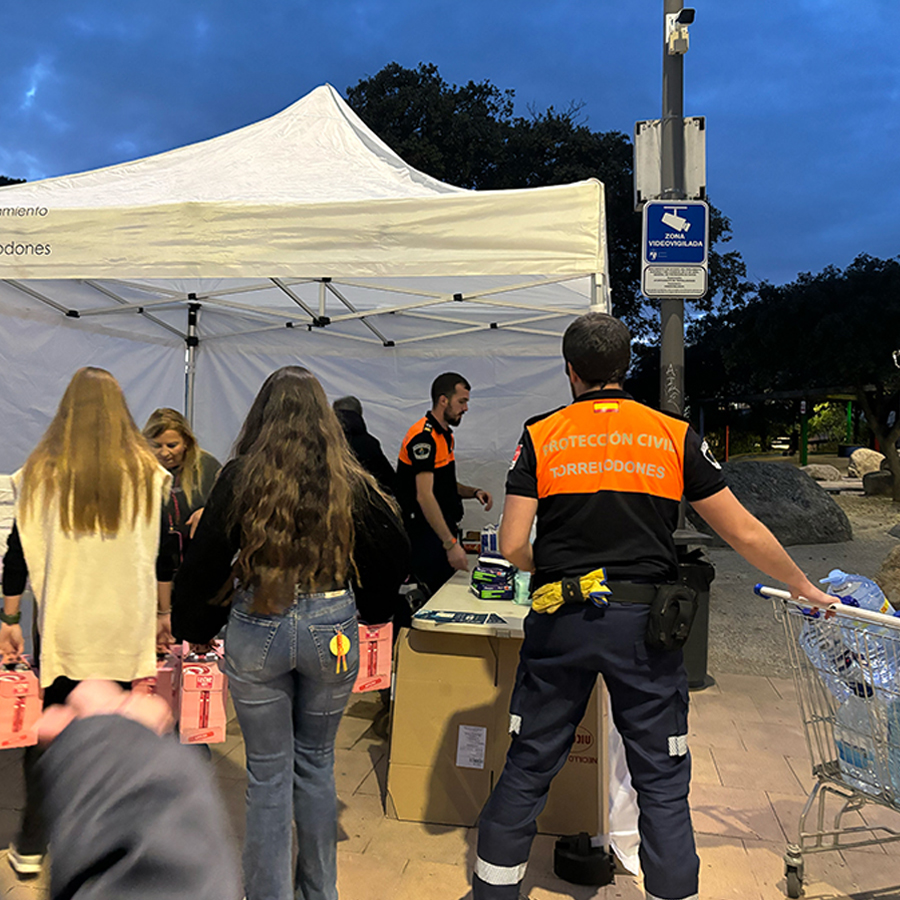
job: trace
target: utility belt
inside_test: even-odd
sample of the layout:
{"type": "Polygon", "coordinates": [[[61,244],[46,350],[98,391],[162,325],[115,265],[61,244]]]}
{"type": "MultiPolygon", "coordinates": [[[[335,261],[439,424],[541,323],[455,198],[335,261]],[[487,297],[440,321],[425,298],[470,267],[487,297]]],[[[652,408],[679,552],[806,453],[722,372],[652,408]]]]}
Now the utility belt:
{"type": "Polygon", "coordinates": [[[646,584],[630,582],[607,582],[605,569],[601,568],[579,578],[569,577],[542,586],[533,592],[532,607],[538,613],[553,613],[563,605],[589,602],[601,609],[607,608],[609,601],[645,604],[650,607],[645,641],[649,649],[672,650],[681,648],[688,638],[698,607],[697,592],[683,581],[672,584],[646,584]]]}

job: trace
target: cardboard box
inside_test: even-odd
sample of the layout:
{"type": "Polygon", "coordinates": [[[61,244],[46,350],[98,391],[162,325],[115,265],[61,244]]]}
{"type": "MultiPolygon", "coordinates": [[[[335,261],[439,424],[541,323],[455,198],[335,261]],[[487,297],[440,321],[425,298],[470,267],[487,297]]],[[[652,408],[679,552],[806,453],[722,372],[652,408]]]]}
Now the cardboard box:
{"type": "Polygon", "coordinates": [[[192,656],[189,644],[184,643],[181,670],[181,691],[179,725],[181,743],[220,743],[225,741],[226,725],[227,678],[221,668],[221,642],[217,642],[216,649],[202,657],[192,656]]]}
{"type": "Polygon", "coordinates": [[[132,683],[132,690],[136,692],[154,694],[162,697],[170,708],[174,719],[178,722],[180,711],[181,665],[182,657],[182,644],[175,644],[170,649],[168,653],[157,658],[157,676],[137,680],[132,683]]]}
{"type": "Polygon", "coordinates": [[[37,677],[29,661],[24,656],[20,662],[0,665],[0,749],[30,746],[37,743],[37,724],[42,712],[42,695],[37,677]]]}
{"type": "Polygon", "coordinates": [[[382,625],[359,625],[359,670],[357,678],[352,689],[353,694],[390,688],[391,680],[393,623],[387,623],[382,625]]]}
{"type": "MultiPolygon", "coordinates": [[[[404,629],[398,638],[387,798],[388,813],[401,819],[447,825],[473,826],[502,770],[509,743],[509,703],[522,640],[404,629]]],[[[567,763],[553,781],[545,810],[538,819],[538,831],[551,834],[601,833],[599,814],[605,784],[598,784],[598,773],[606,770],[597,763],[605,758],[599,736],[597,694],[595,690],[567,763]]]]}

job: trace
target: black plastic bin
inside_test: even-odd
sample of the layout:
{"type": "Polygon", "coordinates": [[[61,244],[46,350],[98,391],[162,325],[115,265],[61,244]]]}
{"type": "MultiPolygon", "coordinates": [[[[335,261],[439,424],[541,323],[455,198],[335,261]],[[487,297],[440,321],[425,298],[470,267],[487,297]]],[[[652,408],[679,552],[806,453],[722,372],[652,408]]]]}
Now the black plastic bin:
{"type": "Polygon", "coordinates": [[[689,636],[683,648],[684,662],[688,677],[688,684],[691,689],[699,689],[711,685],[714,681],[707,673],[709,628],[710,586],[715,576],[715,569],[701,548],[690,550],[680,545],[679,550],[679,568],[681,580],[696,591],[698,602],[698,610],[689,636]]]}

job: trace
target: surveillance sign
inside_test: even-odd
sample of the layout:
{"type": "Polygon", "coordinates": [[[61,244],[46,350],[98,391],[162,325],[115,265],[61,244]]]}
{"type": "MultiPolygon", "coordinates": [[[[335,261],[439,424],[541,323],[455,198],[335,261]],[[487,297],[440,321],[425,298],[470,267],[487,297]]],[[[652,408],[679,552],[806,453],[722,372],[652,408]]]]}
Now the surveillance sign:
{"type": "Polygon", "coordinates": [[[645,204],[643,212],[643,246],[642,291],[649,298],[671,298],[698,299],[706,294],[708,278],[708,205],[702,201],[654,200],[645,204]]]}

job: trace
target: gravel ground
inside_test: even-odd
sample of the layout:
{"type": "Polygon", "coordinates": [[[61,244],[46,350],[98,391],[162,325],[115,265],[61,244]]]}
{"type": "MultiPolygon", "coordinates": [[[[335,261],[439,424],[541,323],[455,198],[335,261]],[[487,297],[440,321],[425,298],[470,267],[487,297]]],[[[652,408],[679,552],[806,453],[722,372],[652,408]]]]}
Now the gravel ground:
{"type": "MultiPolygon", "coordinates": [[[[776,621],[771,602],[757,597],[752,593],[753,585],[767,579],[731,549],[709,549],[707,553],[716,570],[716,578],[711,587],[708,672],[714,677],[718,673],[790,676],[781,624],[776,621]]],[[[886,532],[900,521],[900,504],[893,504],[890,499],[843,494],[834,497],[850,518],[854,536],[853,541],[836,544],[799,545],[788,548],[789,553],[812,579],[824,577],[833,567],[873,577],[885,557],[899,542],[886,532]]]]}

